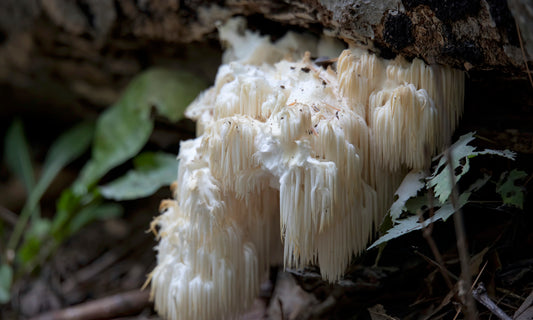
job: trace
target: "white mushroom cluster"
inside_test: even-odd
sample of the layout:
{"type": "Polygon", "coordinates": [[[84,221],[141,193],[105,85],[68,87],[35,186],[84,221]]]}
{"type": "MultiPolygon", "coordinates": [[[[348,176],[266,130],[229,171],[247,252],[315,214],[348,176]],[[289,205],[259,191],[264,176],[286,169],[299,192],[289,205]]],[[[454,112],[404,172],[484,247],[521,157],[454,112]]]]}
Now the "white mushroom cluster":
{"type": "Polygon", "coordinates": [[[185,115],[197,121],[198,138],[181,143],[175,200],[163,202],[165,212],[154,221],[159,226],[158,264],[152,274],[152,293],[157,311],[167,319],[222,319],[234,317],[251,305],[269,265],[282,262],[285,267],[297,268],[312,264],[318,265],[324,278],[333,282],[341,277],[352,256],[365,248],[392,201],[394,192],[408,170],[426,166],[428,153],[440,150],[451,136],[463,108],[464,77],[462,72],[444,67],[426,65],[421,59],[408,62],[401,58],[385,60],[359,49],[340,50],[335,69],[314,64],[311,55],[336,52],[331,42],[289,34],[275,43],[250,31],[238,33],[240,21],[232,21],[221,29],[221,38],[229,43],[231,49],[225,55],[226,61],[219,69],[214,86],[206,91],[189,106],[185,115]]]}

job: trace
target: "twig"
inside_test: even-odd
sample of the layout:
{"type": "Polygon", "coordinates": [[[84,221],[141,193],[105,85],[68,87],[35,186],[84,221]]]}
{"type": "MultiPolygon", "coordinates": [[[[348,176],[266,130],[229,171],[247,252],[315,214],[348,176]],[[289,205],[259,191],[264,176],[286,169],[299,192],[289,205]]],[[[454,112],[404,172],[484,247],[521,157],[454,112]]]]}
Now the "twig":
{"type": "Polygon", "coordinates": [[[111,318],[122,316],[137,314],[150,304],[149,299],[149,292],[144,291],[135,290],[88,302],[67,308],[46,313],[33,318],[30,320],[83,320],[111,318]]]}
{"type": "Polygon", "coordinates": [[[280,298],[277,299],[277,300],[280,310],[280,316],[281,320],[285,320],[285,317],[283,311],[283,304],[280,298]]]}
{"type": "Polygon", "coordinates": [[[0,218],[10,224],[10,225],[15,226],[17,222],[17,215],[8,209],[3,206],[0,206],[0,218]]]}
{"type": "Polygon", "coordinates": [[[483,273],[485,269],[488,264],[488,261],[486,261],[479,273],[474,281],[470,290],[473,290],[473,288],[477,283],[483,273]]]}
{"type": "MultiPolygon", "coordinates": [[[[486,262],[479,273],[474,282],[471,288],[470,287],[470,291],[472,291],[474,286],[476,285],[484,270],[488,263],[489,262],[486,262]]],[[[457,318],[461,312],[462,311],[461,308],[458,308],[454,317],[453,320],[457,319],[457,318]]]]}
{"type": "Polygon", "coordinates": [[[455,213],[453,216],[459,256],[461,268],[461,280],[459,283],[459,296],[464,295],[465,317],[466,319],[473,320],[477,319],[477,312],[473,297],[470,293],[471,282],[471,277],[469,263],[469,257],[464,224],[462,213],[458,204],[458,194],[457,190],[453,165],[451,149],[448,147],[447,154],[447,166],[449,170],[452,189],[451,200],[455,213]]]}
{"type": "Polygon", "coordinates": [[[434,265],[438,268],[444,270],[444,271],[449,279],[451,277],[455,280],[459,280],[459,278],[446,268],[441,266],[438,262],[425,255],[418,251],[413,251],[420,256],[425,260],[430,263],[434,265]]]}
{"type": "Polygon", "coordinates": [[[65,294],[69,294],[73,290],[79,285],[86,283],[116,263],[120,259],[125,256],[134,249],[139,247],[146,239],[143,237],[136,237],[134,241],[130,241],[121,245],[116,246],[101,256],[92,263],[76,272],[74,275],[64,282],[62,289],[65,294]]]}
{"type": "Polygon", "coordinates": [[[472,293],[474,298],[492,312],[492,314],[496,315],[499,319],[506,320],[513,320],[509,316],[494,303],[488,296],[486,292],[486,288],[485,288],[483,283],[481,281],[478,286],[474,289],[472,293]]]}
{"type": "MultiPolygon", "coordinates": [[[[432,236],[432,232],[434,224],[430,223],[429,225],[425,226],[423,232],[423,236],[426,240],[436,260],[436,264],[446,283],[450,291],[454,292],[454,286],[448,274],[449,271],[444,267],[444,261],[436,244],[432,236]]],[[[430,214],[430,220],[434,216],[433,199],[433,194],[430,189],[428,193],[429,206],[430,214]]]]}
{"type": "Polygon", "coordinates": [[[500,291],[499,292],[504,294],[504,296],[509,296],[515,299],[521,301],[519,302],[524,302],[525,300],[525,298],[504,288],[496,287],[496,291],[500,291]]]}

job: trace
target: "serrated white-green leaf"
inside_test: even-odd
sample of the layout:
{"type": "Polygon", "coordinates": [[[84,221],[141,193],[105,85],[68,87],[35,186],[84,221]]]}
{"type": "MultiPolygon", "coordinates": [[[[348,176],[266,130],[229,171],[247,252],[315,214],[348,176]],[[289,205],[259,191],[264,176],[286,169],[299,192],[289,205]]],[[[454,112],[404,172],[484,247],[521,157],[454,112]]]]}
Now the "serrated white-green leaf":
{"type": "Polygon", "coordinates": [[[444,203],[449,197],[455,185],[452,185],[451,172],[453,172],[455,177],[455,184],[459,181],[463,175],[469,171],[470,167],[469,159],[479,155],[488,155],[486,154],[501,156],[514,160],[515,153],[507,150],[501,151],[488,149],[480,151],[475,151],[475,147],[468,145],[474,138],[474,132],[471,132],[460,137],[459,140],[450,147],[451,161],[448,158],[448,154],[446,151],[441,154],[439,162],[433,174],[429,179],[427,183],[428,187],[434,188],[435,195],[438,199],[440,203],[444,203]],[[451,171],[449,166],[451,162],[452,169],[451,171]]]}
{"type": "Polygon", "coordinates": [[[471,132],[460,137],[459,140],[450,147],[451,161],[448,158],[448,152],[446,151],[442,153],[436,169],[427,183],[429,187],[433,187],[436,196],[440,203],[444,203],[450,195],[453,187],[449,165],[451,163],[453,171],[455,175],[455,183],[457,183],[460,179],[469,169],[469,158],[476,156],[475,147],[470,146],[467,144],[474,139],[474,133],[471,132]],[[464,159],[464,164],[461,166],[461,160],[464,159]]]}
{"type": "Polygon", "coordinates": [[[140,198],[149,196],[156,192],[160,187],[169,185],[177,179],[177,174],[178,162],[175,155],[160,153],[144,153],[135,159],[136,168],[130,171],[124,176],[104,186],[100,187],[101,194],[106,198],[120,201],[140,198]]]}
{"type": "MultiPolygon", "coordinates": [[[[371,249],[381,244],[409,233],[423,228],[439,220],[445,221],[456,211],[451,203],[445,203],[442,207],[435,211],[434,216],[430,218],[420,222],[418,215],[412,215],[406,218],[398,220],[398,223],[388,230],[386,234],[381,237],[367,249],[371,249]]],[[[463,193],[459,198],[458,209],[462,208],[466,203],[471,193],[463,193]]]]}
{"type": "Polygon", "coordinates": [[[508,150],[497,150],[487,149],[485,150],[484,150],[476,152],[478,156],[479,155],[495,155],[507,158],[511,160],[515,160],[516,154],[515,152],[508,150]]]}
{"type": "Polygon", "coordinates": [[[416,171],[412,170],[409,174],[408,173],[398,188],[395,194],[398,198],[392,205],[390,209],[390,215],[394,223],[399,219],[402,212],[405,208],[405,204],[407,200],[417,195],[418,192],[423,188],[425,184],[423,180],[425,177],[425,173],[422,171],[416,171]]]}
{"type": "MultiPolygon", "coordinates": [[[[466,192],[462,193],[459,197],[458,204],[458,208],[454,208],[451,202],[448,201],[435,211],[433,217],[432,217],[421,222],[419,220],[419,215],[411,215],[403,219],[397,220],[395,225],[387,231],[387,233],[380,238],[367,249],[370,249],[388,241],[414,231],[422,229],[430,224],[440,220],[445,221],[459,209],[463,207],[467,203],[472,192],[476,191],[486,184],[490,177],[489,175],[485,175],[484,177],[479,179],[469,186],[466,192]]],[[[424,195],[410,200],[415,200],[416,204],[410,204],[419,209],[426,204],[424,195]]]]}

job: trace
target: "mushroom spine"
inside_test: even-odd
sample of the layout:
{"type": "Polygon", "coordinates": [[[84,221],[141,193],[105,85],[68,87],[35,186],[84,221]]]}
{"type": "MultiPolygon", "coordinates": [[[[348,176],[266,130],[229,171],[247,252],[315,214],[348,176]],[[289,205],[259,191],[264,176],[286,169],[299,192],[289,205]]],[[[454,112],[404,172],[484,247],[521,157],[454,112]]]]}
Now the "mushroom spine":
{"type": "Polygon", "coordinates": [[[464,74],[460,71],[440,66],[429,66],[419,59],[408,62],[401,58],[386,61],[356,47],[338,53],[337,69],[324,69],[314,64],[309,53],[300,52],[298,48],[304,45],[315,54],[322,50],[334,51],[337,47],[322,48],[320,43],[329,43],[290,33],[276,43],[251,32],[238,33],[242,20],[232,20],[220,29],[221,38],[230,44],[213,86],[197,98],[187,109],[186,115],[197,122],[198,138],[181,143],[175,200],[163,202],[164,212],[153,222],[159,226],[158,263],[152,274],[152,295],[158,312],[168,319],[199,319],[232,318],[251,305],[269,265],[282,262],[285,267],[298,268],[310,264],[318,264],[323,277],[330,281],[339,280],[352,256],[363,250],[392,202],[394,192],[408,170],[422,167],[428,162],[426,148],[434,153],[441,149],[451,136],[463,109],[464,74]]]}

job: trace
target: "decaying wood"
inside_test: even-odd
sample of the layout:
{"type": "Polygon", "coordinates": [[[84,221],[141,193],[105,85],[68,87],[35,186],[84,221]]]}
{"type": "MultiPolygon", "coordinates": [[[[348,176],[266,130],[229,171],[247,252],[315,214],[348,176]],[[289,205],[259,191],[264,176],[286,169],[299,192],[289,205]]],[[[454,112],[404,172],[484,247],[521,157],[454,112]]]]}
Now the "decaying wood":
{"type": "MultiPolygon", "coordinates": [[[[57,105],[68,105],[76,113],[80,101],[99,106],[108,105],[116,99],[118,91],[139,71],[154,64],[179,64],[180,59],[187,60],[189,67],[209,78],[214,74],[220,57],[211,44],[216,43],[216,23],[237,15],[247,16],[252,27],[274,34],[292,27],[326,34],[364,45],[386,57],[400,54],[409,57],[419,57],[430,63],[451,65],[458,68],[509,72],[525,78],[524,58],[520,49],[515,21],[505,1],[487,0],[476,1],[390,0],[371,1],[355,0],[340,1],[330,0],[281,1],[247,0],[207,1],[188,0],[146,1],[124,0],[5,0],[0,3],[0,84],[23,90],[15,100],[29,94],[57,105]]],[[[531,31],[526,18],[522,32],[527,49],[531,48],[531,31]]],[[[531,5],[521,0],[512,0],[513,7],[520,13],[522,7],[531,5]]],[[[523,14],[517,22],[524,21],[523,14]]]]}

